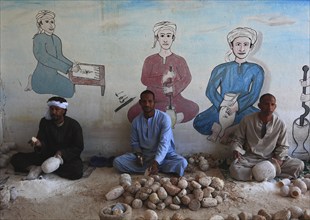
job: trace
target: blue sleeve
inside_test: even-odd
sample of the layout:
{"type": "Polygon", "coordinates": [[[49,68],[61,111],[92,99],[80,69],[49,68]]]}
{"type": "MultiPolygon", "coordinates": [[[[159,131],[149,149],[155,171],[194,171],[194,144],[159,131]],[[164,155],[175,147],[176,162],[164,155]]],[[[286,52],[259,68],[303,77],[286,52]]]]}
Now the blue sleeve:
{"type": "Polygon", "coordinates": [[[226,74],[225,68],[221,65],[218,65],[220,66],[215,67],[211,73],[211,75],[206,91],[206,95],[209,99],[213,105],[213,106],[217,108],[218,112],[220,109],[220,105],[223,99],[223,98],[219,92],[217,90],[218,88],[221,84],[223,75],[226,74]]]}
{"type": "Polygon", "coordinates": [[[155,160],[160,164],[162,163],[168,152],[171,146],[171,142],[173,135],[171,127],[171,121],[168,115],[164,115],[161,120],[160,122],[161,130],[160,128],[160,133],[159,142],[157,150],[155,157],[155,160]]]}
{"type": "Polygon", "coordinates": [[[259,98],[260,92],[263,85],[264,79],[264,70],[260,66],[255,64],[249,71],[251,72],[252,78],[251,88],[248,93],[247,93],[239,98],[238,100],[239,108],[239,112],[241,112],[243,111],[254,104],[259,98]]]}
{"type": "Polygon", "coordinates": [[[137,126],[137,122],[135,119],[132,123],[131,127],[131,131],[130,144],[132,148],[133,152],[141,152],[140,144],[139,140],[139,136],[137,126]]]}

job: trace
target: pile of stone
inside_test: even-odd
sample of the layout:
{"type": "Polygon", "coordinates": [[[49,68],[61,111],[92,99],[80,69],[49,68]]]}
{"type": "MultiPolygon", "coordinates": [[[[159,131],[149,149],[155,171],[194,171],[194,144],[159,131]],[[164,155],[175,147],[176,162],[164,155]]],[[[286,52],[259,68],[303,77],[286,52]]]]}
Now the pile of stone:
{"type": "Polygon", "coordinates": [[[301,194],[305,194],[309,189],[310,191],[310,178],[299,178],[291,181],[291,180],[286,178],[281,180],[277,183],[280,188],[280,194],[285,197],[287,197],[298,198],[301,194]]]}
{"type": "Polygon", "coordinates": [[[310,220],[310,209],[307,209],[303,211],[300,207],[296,206],[292,206],[288,208],[278,211],[272,214],[263,209],[259,210],[257,214],[253,214],[245,212],[242,212],[237,215],[229,215],[227,216],[215,215],[208,219],[210,220],[249,220],[247,219],[256,220],[295,220],[299,219],[306,220],[310,220]]]}
{"type": "MultiPolygon", "coordinates": [[[[310,209],[307,209],[303,211],[300,207],[296,206],[291,206],[291,207],[276,212],[272,214],[263,209],[259,210],[257,214],[253,214],[245,212],[240,212],[239,214],[229,215],[221,216],[223,215],[214,215],[207,219],[205,220],[250,220],[248,219],[255,220],[291,220],[295,219],[310,220],[310,209]]],[[[148,209],[144,212],[143,216],[138,216],[140,217],[135,218],[135,220],[157,220],[159,219],[157,213],[153,210],[148,209]]],[[[191,218],[187,217],[185,217],[181,214],[177,212],[170,217],[171,216],[165,216],[161,219],[164,220],[192,220],[191,218]]]]}
{"type": "Polygon", "coordinates": [[[0,187],[0,210],[3,210],[9,208],[10,204],[11,203],[15,201],[18,195],[17,189],[13,186],[14,187],[10,187],[5,185],[0,187]]]}
{"type": "Polygon", "coordinates": [[[107,200],[113,200],[122,197],[124,202],[129,205],[134,209],[139,209],[144,206],[152,210],[162,210],[166,208],[173,210],[178,210],[182,207],[187,207],[191,210],[196,211],[202,208],[215,207],[228,198],[228,192],[223,191],[224,185],[224,181],[217,177],[211,177],[202,172],[201,172],[194,177],[169,177],[160,177],[159,175],[145,176],[140,179],[141,180],[132,181],[130,174],[121,174],[119,184],[111,189],[105,196],[107,200]]]}
{"type": "Polygon", "coordinates": [[[222,161],[219,159],[214,158],[212,155],[205,153],[196,153],[194,154],[193,154],[186,156],[187,162],[188,160],[188,165],[186,169],[186,172],[190,172],[201,171],[206,171],[210,169],[208,168],[216,168],[222,161]]]}

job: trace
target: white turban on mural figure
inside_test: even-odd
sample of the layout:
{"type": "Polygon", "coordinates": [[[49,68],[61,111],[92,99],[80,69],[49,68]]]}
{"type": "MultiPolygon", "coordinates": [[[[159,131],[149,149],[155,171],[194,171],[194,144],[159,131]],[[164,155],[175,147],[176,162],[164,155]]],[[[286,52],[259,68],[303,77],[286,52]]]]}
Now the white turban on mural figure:
{"type": "Polygon", "coordinates": [[[239,27],[235,29],[228,33],[227,38],[227,42],[228,40],[229,45],[231,45],[231,42],[235,39],[239,37],[248,37],[251,41],[251,43],[252,45],[256,43],[257,39],[257,32],[254,30],[250,28],[246,27],[239,27]]]}

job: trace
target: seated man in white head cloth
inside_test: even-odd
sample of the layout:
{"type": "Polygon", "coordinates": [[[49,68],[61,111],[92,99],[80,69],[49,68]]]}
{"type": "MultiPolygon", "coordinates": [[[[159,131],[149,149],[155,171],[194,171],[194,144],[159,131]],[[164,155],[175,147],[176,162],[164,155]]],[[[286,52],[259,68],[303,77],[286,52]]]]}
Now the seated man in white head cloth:
{"type": "Polygon", "coordinates": [[[29,172],[28,176],[25,178],[30,180],[38,178],[42,171],[47,172],[44,169],[42,164],[46,165],[46,161],[50,158],[58,158],[60,162],[59,167],[53,172],[62,177],[74,180],[82,177],[83,173],[83,165],[80,156],[84,148],[83,135],[81,126],[77,121],[67,116],[66,115],[68,104],[64,98],[60,97],[52,97],[47,101],[48,110],[45,116],[40,120],[38,135],[29,142],[34,148],[34,152],[26,153],[18,153],[12,156],[11,163],[18,172],[29,172]]]}

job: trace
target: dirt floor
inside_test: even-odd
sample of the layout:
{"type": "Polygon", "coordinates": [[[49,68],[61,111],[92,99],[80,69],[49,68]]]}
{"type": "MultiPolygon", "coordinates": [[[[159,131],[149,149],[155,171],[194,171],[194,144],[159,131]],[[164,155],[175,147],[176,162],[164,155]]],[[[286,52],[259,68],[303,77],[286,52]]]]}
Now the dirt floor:
{"type": "MultiPolygon", "coordinates": [[[[120,174],[113,168],[104,167],[94,169],[92,173],[87,177],[74,181],[64,179],[52,174],[45,175],[42,179],[30,180],[20,180],[24,176],[12,174],[7,170],[2,170],[1,175],[2,179],[8,177],[4,185],[2,184],[2,193],[15,187],[17,194],[16,199],[7,203],[0,211],[0,219],[96,219],[100,219],[98,213],[105,207],[122,201],[121,197],[112,201],[107,201],[105,195],[109,192],[111,188],[119,184],[120,174]]],[[[276,181],[259,183],[255,182],[238,182],[224,177],[220,169],[215,168],[207,170],[206,175],[214,177],[219,177],[225,180],[225,185],[224,189],[228,194],[227,198],[220,204],[215,207],[209,208],[201,208],[197,211],[192,211],[187,207],[176,210],[172,210],[168,208],[157,212],[159,219],[166,219],[178,211],[184,218],[197,219],[209,219],[216,214],[225,217],[233,214],[237,215],[243,212],[254,214],[263,209],[270,213],[274,213],[281,210],[286,209],[294,205],[299,207],[304,210],[310,207],[310,192],[309,190],[297,198],[286,197],[280,196],[280,190],[276,181]]],[[[147,208],[143,207],[142,209],[132,209],[132,220],[142,216],[147,208]]],[[[186,178],[195,177],[196,173],[185,173],[186,178]]],[[[140,179],[144,175],[131,175],[132,179],[140,179]]]]}

